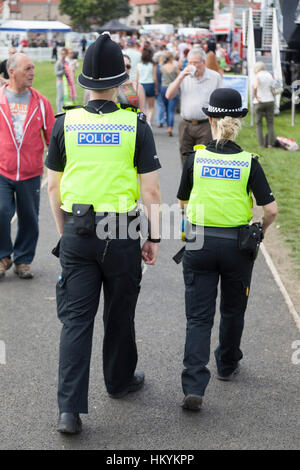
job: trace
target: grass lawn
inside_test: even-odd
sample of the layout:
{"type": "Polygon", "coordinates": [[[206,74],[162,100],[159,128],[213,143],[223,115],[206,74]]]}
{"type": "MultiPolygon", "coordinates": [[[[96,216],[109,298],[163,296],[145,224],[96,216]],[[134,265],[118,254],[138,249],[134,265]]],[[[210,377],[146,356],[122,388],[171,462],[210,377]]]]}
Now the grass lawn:
{"type": "MultiPolygon", "coordinates": [[[[279,214],[275,223],[280,225],[280,231],[286,242],[291,248],[293,259],[296,264],[298,273],[300,278],[300,160],[300,150],[296,152],[291,152],[279,149],[259,149],[257,143],[255,128],[250,126],[250,112],[247,117],[243,120],[244,125],[238,137],[237,142],[246,150],[260,155],[260,162],[264,169],[279,207],[279,214]]],[[[56,113],[56,84],[54,72],[54,63],[45,62],[43,63],[36,63],[36,72],[35,76],[34,87],[48,98],[56,113]]],[[[296,115],[295,120],[296,125],[291,127],[291,111],[284,111],[280,115],[275,117],[275,135],[278,135],[293,138],[300,146],[300,116],[299,111],[296,115]]],[[[83,89],[77,85],[78,99],[78,104],[82,103],[83,99],[83,89]]]]}

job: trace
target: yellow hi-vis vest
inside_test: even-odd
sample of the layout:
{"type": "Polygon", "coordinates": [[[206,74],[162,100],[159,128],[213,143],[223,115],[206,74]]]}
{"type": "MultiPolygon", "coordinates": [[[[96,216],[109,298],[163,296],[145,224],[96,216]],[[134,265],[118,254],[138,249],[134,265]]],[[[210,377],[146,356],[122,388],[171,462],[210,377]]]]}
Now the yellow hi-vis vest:
{"type": "Polygon", "coordinates": [[[193,186],[187,208],[187,218],[191,223],[195,225],[217,227],[235,227],[248,224],[252,218],[252,212],[253,202],[251,192],[247,193],[247,186],[250,173],[252,155],[246,151],[236,154],[219,154],[208,151],[205,149],[198,149],[195,155],[193,177],[193,186]]]}
{"type": "Polygon", "coordinates": [[[114,112],[101,115],[87,112],[84,108],[78,108],[66,112],[64,128],[66,155],[66,164],[61,181],[60,190],[62,204],[61,208],[67,212],[72,212],[73,203],[82,204],[92,204],[95,212],[109,212],[124,213],[134,209],[140,196],[137,171],[134,165],[134,159],[137,125],[137,114],[130,111],[120,109],[114,112]]]}

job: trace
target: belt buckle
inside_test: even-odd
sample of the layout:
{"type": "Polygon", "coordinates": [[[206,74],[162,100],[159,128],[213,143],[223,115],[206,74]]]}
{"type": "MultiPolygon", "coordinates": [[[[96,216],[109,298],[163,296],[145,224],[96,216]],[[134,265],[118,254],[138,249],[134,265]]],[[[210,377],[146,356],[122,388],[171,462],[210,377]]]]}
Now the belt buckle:
{"type": "Polygon", "coordinates": [[[194,126],[198,125],[198,120],[193,119],[192,121],[191,119],[191,124],[194,126]]]}

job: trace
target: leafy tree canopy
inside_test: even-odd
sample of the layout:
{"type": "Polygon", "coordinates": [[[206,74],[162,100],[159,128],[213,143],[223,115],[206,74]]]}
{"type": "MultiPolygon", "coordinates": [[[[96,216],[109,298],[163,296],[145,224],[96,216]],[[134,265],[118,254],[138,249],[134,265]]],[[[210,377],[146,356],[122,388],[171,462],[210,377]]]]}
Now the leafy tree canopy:
{"type": "Polygon", "coordinates": [[[213,0],[160,0],[160,4],[158,9],[155,14],[156,20],[166,23],[170,23],[176,26],[181,23],[185,26],[199,26],[208,23],[213,16],[213,0]]]}
{"type": "Polygon", "coordinates": [[[59,6],[60,12],[69,15],[71,19],[73,27],[83,30],[88,28],[92,24],[102,25],[112,19],[124,17],[128,16],[130,13],[130,8],[128,4],[128,0],[61,0],[59,6]]]}

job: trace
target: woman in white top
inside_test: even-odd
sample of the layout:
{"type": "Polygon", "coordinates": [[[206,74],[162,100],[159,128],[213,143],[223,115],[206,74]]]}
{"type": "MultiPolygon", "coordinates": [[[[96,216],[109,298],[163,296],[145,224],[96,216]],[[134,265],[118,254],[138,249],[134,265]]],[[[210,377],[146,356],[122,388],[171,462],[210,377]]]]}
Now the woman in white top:
{"type": "Polygon", "coordinates": [[[274,80],[271,74],[265,70],[265,66],[263,62],[257,62],[254,66],[253,95],[254,96],[253,100],[256,119],[256,130],[258,142],[260,148],[264,147],[263,126],[263,117],[266,117],[267,129],[267,142],[268,148],[272,148],[275,142],[274,129],[274,97],[272,92],[272,88],[274,80]]]}
{"type": "Polygon", "coordinates": [[[147,121],[151,126],[152,117],[154,113],[155,97],[158,93],[156,71],[156,67],[152,60],[152,49],[144,48],[142,52],[141,62],[137,64],[136,71],[136,82],[143,85],[146,97],[146,102],[148,106],[147,121]]]}

